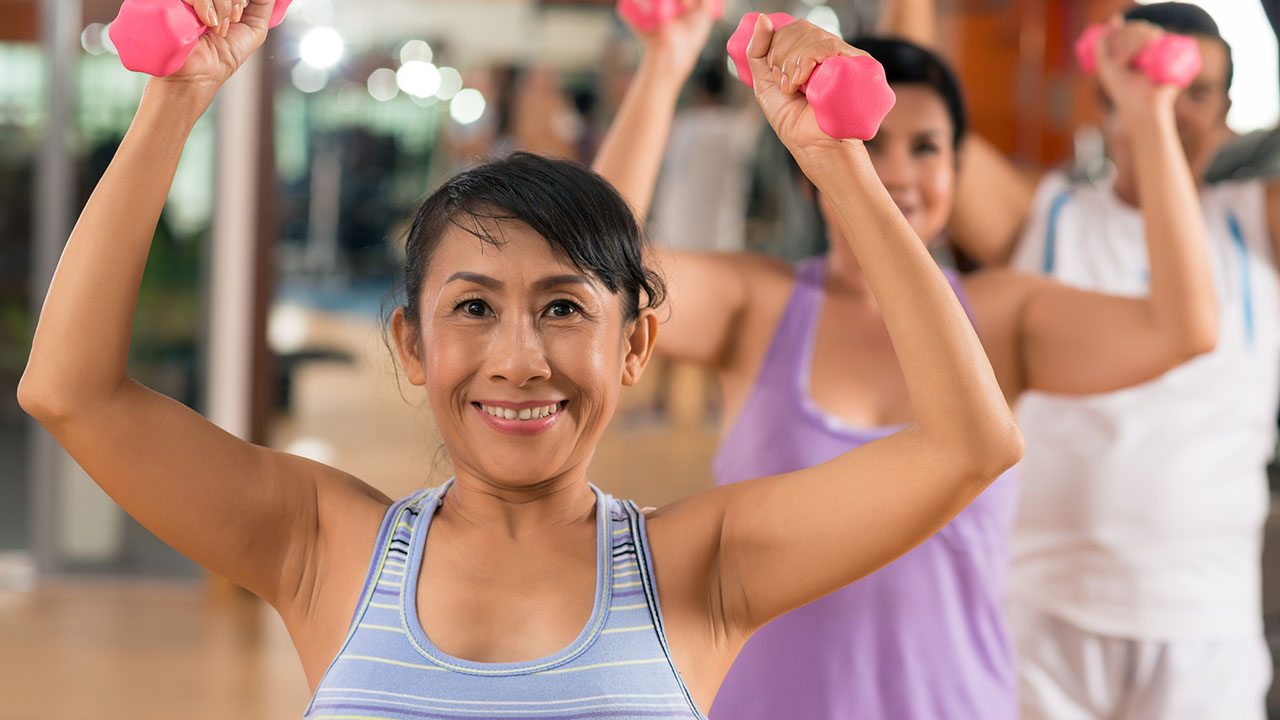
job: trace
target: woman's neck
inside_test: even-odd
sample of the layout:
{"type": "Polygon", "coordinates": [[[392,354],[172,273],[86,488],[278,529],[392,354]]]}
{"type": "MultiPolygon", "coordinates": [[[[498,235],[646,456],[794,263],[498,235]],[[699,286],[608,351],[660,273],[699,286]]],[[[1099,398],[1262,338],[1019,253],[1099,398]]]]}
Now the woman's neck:
{"type": "Polygon", "coordinates": [[[826,289],[845,297],[863,299],[875,305],[875,299],[865,275],[852,250],[844,239],[838,236],[828,238],[829,247],[826,254],[826,289]]]}
{"type": "Polygon", "coordinates": [[[440,511],[461,522],[474,527],[502,533],[514,540],[548,530],[593,521],[597,498],[586,480],[584,473],[571,472],[528,486],[505,485],[458,467],[455,480],[442,502],[440,511]]]}

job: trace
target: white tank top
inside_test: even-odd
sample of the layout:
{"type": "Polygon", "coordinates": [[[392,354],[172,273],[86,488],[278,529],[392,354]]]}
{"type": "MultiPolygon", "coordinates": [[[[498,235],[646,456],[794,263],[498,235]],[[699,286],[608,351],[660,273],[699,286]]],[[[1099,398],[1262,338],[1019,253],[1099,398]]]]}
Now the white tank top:
{"type": "MultiPolygon", "coordinates": [[[[1091,632],[1123,637],[1164,640],[1255,634],[1261,631],[1260,563],[1263,525],[1270,505],[1264,466],[1275,451],[1277,407],[1280,396],[1280,294],[1266,220],[1264,187],[1257,181],[1213,185],[1202,190],[1211,260],[1221,314],[1218,348],[1142,385],[1118,392],[1082,397],[1027,393],[1017,411],[1027,444],[1022,499],[1013,532],[1011,594],[1015,601],[1027,602],[1091,632]]],[[[1121,203],[1109,186],[1070,185],[1062,174],[1052,174],[1038,188],[1032,214],[1012,263],[1019,270],[1049,274],[1068,285],[1130,296],[1147,294],[1148,267],[1141,211],[1121,203]]]]}

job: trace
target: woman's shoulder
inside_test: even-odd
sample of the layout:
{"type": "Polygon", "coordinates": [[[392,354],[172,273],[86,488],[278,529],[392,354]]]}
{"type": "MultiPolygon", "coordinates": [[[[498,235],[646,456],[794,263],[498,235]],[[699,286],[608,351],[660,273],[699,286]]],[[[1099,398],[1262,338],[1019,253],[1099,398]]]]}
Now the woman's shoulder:
{"type": "Polygon", "coordinates": [[[780,301],[784,301],[790,294],[797,277],[797,269],[801,266],[779,257],[757,252],[744,252],[731,253],[731,260],[749,288],[748,306],[765,310],[768,315],[780,301]]]}

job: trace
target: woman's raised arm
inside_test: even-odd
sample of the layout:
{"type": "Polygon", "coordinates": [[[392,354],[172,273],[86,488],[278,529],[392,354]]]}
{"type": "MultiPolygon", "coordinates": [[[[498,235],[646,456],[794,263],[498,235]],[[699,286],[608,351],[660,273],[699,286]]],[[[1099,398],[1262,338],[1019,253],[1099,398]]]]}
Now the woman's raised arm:
{"type": "Polygon", "coordinates": [[[221,85],[264,40],[272,2],[260,0],[239,9],[228,0],[219,0],[217,12],[222,31],[206,33],[182,70],[169,78],[149,80],[136,116],[113,161],[87,203],[64,250],[42,310],[29,361],[18,390],[20,405],[43,425],[99,485],[133,517],[175,549],[274,603],[290,621],[291,610],[305,611],[323,529],[359,521],[362,513],[335,513],[335,505],[367,507],[375,531],[381,497],[360,482],[326,466],[242,442],[179,403],[139,384],[126,374],[129,342],[138,293],[152,237],[187,137],[221,85]]]}

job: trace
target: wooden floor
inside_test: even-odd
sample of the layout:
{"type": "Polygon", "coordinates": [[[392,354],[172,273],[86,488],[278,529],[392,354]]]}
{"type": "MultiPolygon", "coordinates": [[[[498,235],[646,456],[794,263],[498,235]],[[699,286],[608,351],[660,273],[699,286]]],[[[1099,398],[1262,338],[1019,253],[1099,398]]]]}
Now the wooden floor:
{"type": "MultiPolygon", "coordinates": [[[[173,720],[259,720],[300,717],[309,695],[301,668],[281,622],[268,607],[253,598],[212,583],[200,586],[93,584],[45,584],[32,593],[0,595],[0,720],[173,720]]],[[[396,498],[443,479],[448,468],[437,460],[438,444],[420,388],[399,387],[377,330],[368,322],[344,316],[311,314],[307,344],[347,350],[358,359],[351,365],[318,363],[304,367],[296,374],[292,412],[277,422],[271,444],[276,447],[306,447],[396,498]]],[[[653,386],[627,391],[613,427],[603,440],[592,467],[592,480],[606,491],[656,506],[708,486],[716,435],[704,416],[700,374],[686,370],[676,373],[681,401],[662,422],[645,410],[653,386]]]]}
{"type": "Polygon", "coordinates": [[[235,598],[200,587],[73,585],[42,588],[31,594],[0,596],[0,717],[4,720],[170,720],[177,717],[192,720],[262,720],[299,717],[309,698],[302,670],[282,625],[271,609],[252,597],[235,598]]]}

